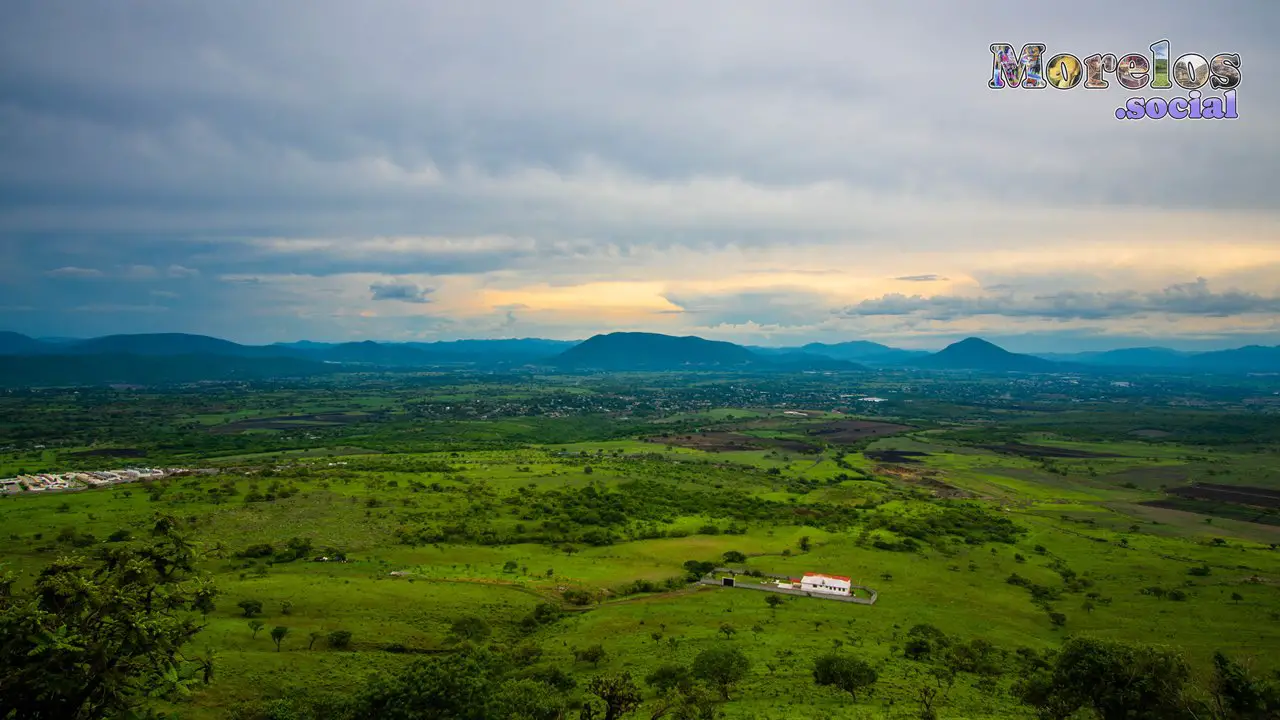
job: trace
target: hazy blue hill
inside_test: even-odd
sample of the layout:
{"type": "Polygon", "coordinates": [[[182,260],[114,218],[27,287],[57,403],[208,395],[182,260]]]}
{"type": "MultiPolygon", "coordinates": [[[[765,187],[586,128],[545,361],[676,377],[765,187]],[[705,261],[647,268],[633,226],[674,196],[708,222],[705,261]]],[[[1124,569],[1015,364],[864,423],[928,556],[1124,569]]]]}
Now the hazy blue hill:
{"type": "Polygon", "coordinates": [[[958,369],[1000,372],[1014,371],[1027,372],[1044,372],[1059,369],[1058,364],[1035,356],[1012,353],[994,344],[976,337],[971,337],[948,346],[935,354],[912,361],[915,366],[930,369],[958,369]]]}
{"type": "Polygon", "coordinates": [[[204,381],[255,380],[313,376],[337,372],[339,367],[300,359],[273,357],[256,358],[225,355],[157,355],[96,354],[84,355],[0,356],[0,387],[41,387],[86,386],[110,384],[157,385],[188,383],[204,381]]]}
{"type": "Polygon", "coordinates": [[[433,360],[428,354],[409,346],[378,343],[371,341],[335,344],[331,346],[304,350],[306,357],[333,363],[354,363],[388,367],[423,367],[431,365],[433,360]]]}
{"type": "Polygon", "coordinates": [[[1251,345],[1235,349],[1201,353],[1187,358],[1187,366],[1195,369],[1213,372],[1280,372],[1280,346],[1267,346],[1251,345]]]}
{"type": "Polygon", "coordinates": [[[896,350],[895,348],[870,341],[859,340],[831,344],[823,343],[810,343],[801,347],[800,351],[842,359],[855,360],[870,356],[881,355],[896,350]]]}
{"type": "Polygon", "coordinates": [[[1040,353],[1035,356],[1053,361],[1077,363],[1100,366],[1135,368],[1166,368],[1185,367],[1191,354],[1161,347],[1144,347],[1140,348],[1126,348],[1107,351],[1076,353],[1060,353],[1054,354],[1040,353]]]}
{"type": "Polygon", "coordinates": [[[530,363],[553,357],[578,344],[581,341],[565,341],[534,338],[515,339],[477,339],[446,341],[405,343],[443,361],[489,363],[530,363]]]}
{"type": "Polygon", "coordinates": [[[52,345],[19,333],[7,331],[0,331],[0,355],[24,355],[45,353],[55,349],[52,345]]]}
{"type": "Polygon", "coordinates": [[[679,337],[652,333],[621,332],[594,336],[554,357],[551,364],[568,369],[633,370],[665,370],[695,367],[717,368],[762,365],[764,360],[742,346],[722,341],[713,341],[691,336],[679,337]]]}
{"type": "MultiPolygon", "coordinates": [[[[89,339],[66,347],[62,352],[77,354],[119,354],[155,356],[205,354],[227,356],[263,356],[271,353],[272,348],[248,346],[209,336],[178,333],[157,333],[153,334],[127,334],[106,336],[89,339]]],[[[277,350],[274,354],[283,355],[287,353],[277,350]]]]}

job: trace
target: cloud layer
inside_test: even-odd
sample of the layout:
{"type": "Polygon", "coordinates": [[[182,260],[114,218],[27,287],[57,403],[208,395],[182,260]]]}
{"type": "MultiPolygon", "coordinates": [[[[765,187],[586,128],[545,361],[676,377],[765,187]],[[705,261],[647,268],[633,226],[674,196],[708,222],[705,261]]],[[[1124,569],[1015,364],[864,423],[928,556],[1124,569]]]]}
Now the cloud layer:
{"type": "Polygon", "coordinates": [[[39,0],[9,2],[0,32],[0,282],[7,327],[42,336],[181,330],[251,341],[537,335],[572,338],[612,329],[642,329],[762,343],[869,338],[906,346],[934,345],[963,334],[1022,337],[1031,350],[1141,341],[1206,347],[1280,340],[1280,189],[1280,143],[1271,122],[1280,112],[1280,87],[1264,79],[1280,58],[1268,32],[1280,24],[1280,5],[1234,0],[1209,13],[1185,0],[1080,3],[1050,30],[1018,0],[986,3],[981,12],[943,0],[860,6],[821,0],[794,7],[760,0],[444,3],[226,0],[208,8],[164,2],[86,3],[62,12],[39,0]],[[1112,113],[1129,96],[1124,90],[990,91],[990,43],[1044,41],[1055,53],[1140,52],[1164,36],[1181,52],[1242,54],[1239,120],[1118,123],[1112,113]]]}

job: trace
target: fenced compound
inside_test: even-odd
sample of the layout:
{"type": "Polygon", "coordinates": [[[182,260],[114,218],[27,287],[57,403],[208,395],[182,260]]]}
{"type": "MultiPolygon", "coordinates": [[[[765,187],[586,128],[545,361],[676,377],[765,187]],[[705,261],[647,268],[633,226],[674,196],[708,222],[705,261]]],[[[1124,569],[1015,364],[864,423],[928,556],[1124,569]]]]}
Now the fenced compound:
{"type": "Polygon", "coordinates": [[[762,591],[794,596],[807,597],[866,605],[874,605],[878,598],[878,592],[870,587],[858,585],[851,585],[851,594],[847,596],[809,591],[792,588],[782,588],[775,585],[760,584],[753,582],[741,583],[738,578],[768,578],[777,580],[790,581],[790,576],[760,573],[749,574],[729,568],[716,568],[699,580],[699,584],[720,587],[729,587],[762,591]],[[869,594],[869,598],[854,596],[853,591],[864,591],[869,594]],[[724,580],[732,578],[733,583],[724,580]],[[727,574],[729,578],[720,577],[727,574]]]}

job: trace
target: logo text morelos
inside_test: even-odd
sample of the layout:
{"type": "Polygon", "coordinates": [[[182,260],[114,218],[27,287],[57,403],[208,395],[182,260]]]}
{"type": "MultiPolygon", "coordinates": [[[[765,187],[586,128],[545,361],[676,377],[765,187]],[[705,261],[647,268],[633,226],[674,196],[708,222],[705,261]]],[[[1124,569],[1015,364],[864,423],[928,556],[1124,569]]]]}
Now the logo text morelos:
{"type": "Polygon", "coordinates": [[[1121,55],[1097,52],[1083,58],[1071,53],[1058,53],[1047,59],[1047,46],[1042,43],[1027,43],[1018,54],[1011,43],[994,43],[990,45],[992,69],[988,87],[992,89],[1042,89],[1048,87],[1066,91],[1080,86],[1089,89],[1107,89],[1113,81],[1126,90],[1164,90],[1176,87],[1190,92],[1186,98],[1131,98],[1115,117],[1122,119],[1136,119],[1140,117],[1211,118],[1236,118],[1235,88],[1241,84],[1241,58],[1238,53],[1224,52],[1209,57],[1195,52],[1183,53],[1170,63],[1170,41],[1166,39],[1149,45],[1149,53],[1129,53],[1121,55]],[[1223,90],[1224,97],[1201,97],[1200,89],[1223,90]]]}

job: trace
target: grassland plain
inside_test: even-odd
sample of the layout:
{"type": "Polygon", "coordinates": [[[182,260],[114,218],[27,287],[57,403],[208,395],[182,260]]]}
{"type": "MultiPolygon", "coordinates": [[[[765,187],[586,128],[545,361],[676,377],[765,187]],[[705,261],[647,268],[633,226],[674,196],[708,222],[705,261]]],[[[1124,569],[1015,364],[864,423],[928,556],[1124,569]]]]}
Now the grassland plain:
{"type": "MultiPolygon", "coordinates": [[[[685,662],[714,644],[735,644],[753,665],[722,710],[727,718],[916,716],[918,688],[933,681],[901,652],[908,629],[925,622],[961,639],[982,638],[1005,650],[1054,648],[1073,632],[1174,645],[1202,672],[1216,649],[1250,660],[1261,672],[1280,670],[1280,528],[1141,505],[1160,496],[1159,483],[1132,480],[1156,472],[1166,485],[1205,480],[1245,483],[1275,457],[1256,452],[1125,440],[1088,443],[1040,433],[1017,434],[1018,444],[1069,451],[1070,457],[1045,457],[994,450],[942,431],[872,439],[861,450],[914,451],[909,463],[884,463],[852,448],[823,448],[815,455],[775,449],[710,452],[635,438],[428,453],[343,452],[351,445],[188,459],[221,468],[221,475],[66,494],[0,499],[0,550],[4,564],[28,580],[57,554],[89,551],[106,538],[140,534],[158,511],[178,517],[200,548],[222,595],[194,645],[218,657],[216,679],[170,709],[193,720],[227,717],[239,705],[273,697],[354,692],[371,676],[392,671],[419,655],[448,651],[452,621],[473,614],[487,619],[500,646],[534,641],[544,650],[538,664],[563,666],[582,681],[603,671],[628,670],[640,678],[664,662],[685,662]],[[810,570],[847,575],[881,593],[874,607],[795,597],[773,610],[758,591],[689,587],[683,565],[688,560],[719,562],[730,551],[746,554],[745,568],[793,576],[810,570]],[[812,685],[812,658],[835,647],[871,660],[882,677],[874,693],[858,701],[812,685]],[[1024,532],[1005,542],[955,532],[912,533],[960,501],[940,499],[939,486],[964,491],[989,517],[1009,519],[1024,532]],[[539,602],[560,602],[569,589],[586,590],[592,602],[531,633],[519,623],[539,602]],[[279,651],[264,632],[252,632],[238,602],[262,601],[261,622],[291,628],[279,651]],[[599,643],[608,654],[598,665],[576,661],[572,650],[599,643]],[[307,540],[306,556],[288,562],[277,555],[293,537],[307,540]],[[339,629],[353,633],[349,649],[332,649],[323,637],[339,629]],[[630,593],[625,588],[639,579],[659,584],[681,578],[655,592],[630,593]],[[277,557],[243,557],[268,543],[277,557]],[[1052,591],[1049,600],[1036,602],[1036,587],[1052,591]],[[346,562],[312,562],[341,553],[346,562]]],[[[938,710],[941,717],[1009,718],[1029,715],[1007,692],[1014,679],[1008,672],[991,685],[966,675],[949,690],[938,710]]],[[[698,416],[730,422],[749,414],[727,409],[698,416]]],[[[489,431],[469,425],[469,436],[502,433],[519,422],[505,421],[489,431]]],[[[779,426],[772,437],[806,437],[779,426]]]]}

